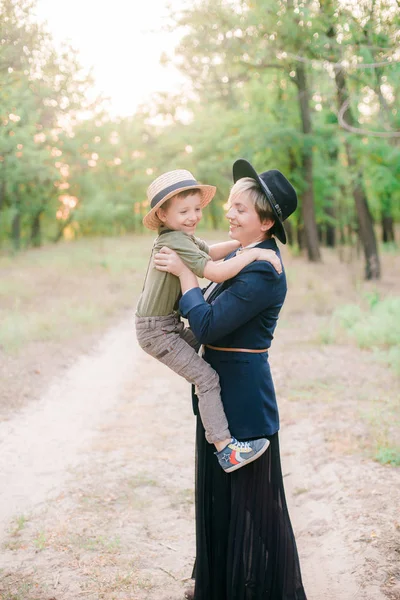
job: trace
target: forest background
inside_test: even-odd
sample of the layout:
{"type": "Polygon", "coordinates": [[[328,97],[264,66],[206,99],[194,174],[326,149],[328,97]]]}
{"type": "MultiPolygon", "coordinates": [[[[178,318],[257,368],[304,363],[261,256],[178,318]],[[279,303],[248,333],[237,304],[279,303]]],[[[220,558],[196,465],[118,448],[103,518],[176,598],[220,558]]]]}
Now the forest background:
{"type": "Polygon", "coordinates": [[[289,241],[295,250],[305,249],[310,260],[321,260],[320,245],[338,246],[359,244],[364,253],[366,278],[380,278],[379,242],[395,244],[395,223],[400,220],[400,115],[397,102],[400,83],[400,11],[397,0],[366,0],[351,2],[278,0],[256,1],[219,0],[184,3],[178,12],[171,10],[169,27],[183,31],[174,55],[160,57],[167,67],[171,61],[185,73],[187,84],[178,94],[158,93],[130,117],[110,117],[105,98],[88,99],[94,82],[80,65],[78,53],[66,44],[56,48],[45,26],[35,20],[32,0],[1,0],[0,93],[0,247],[19,249],[65,238],[143,232],[142,218],[148,209],[145,187],[161,172],[178,167],[192,170],[199,181],[217,185],[217,197],[205,214],[204,227],[219,228],[223,222],[223,206],[229,192],[233,159],[247,157],[260,171],[268,167],[281,169],[297,187],[301,206],[289,224],[289,241]]]}
{"type": "MultiPolygon", "coordinates": [[[[180,92],[158,92],[128,116],[117,116],[82,63],[80,54],[68,44],[59,45],[36,16],[37,0],[0,0],[0,432],[3,481],[0,505],[0,600],[102,599],[145,600],[180,597],[192,569],[194,549],[193,441],[188,383],[137,350],[132,324],[133,310],[141,290],[155,233],[144,230],[141,220],[148,210],[146,187],[156,176],[170,169],[187,168],[202,182],[217,185],[217,196],[205,210],[198,234],[210,243],[228,239],[224,208],[232,182],[232,162],[239,157],[249,159],[258,171],[278,167],[298,190],[299,208],[286,224],[289,243],[281,248],[289,290],[271,353],[271,365],[280,405],[285,485],[298,541],[308,597],[318,599],[400,600],[399,543],[400,438],[399,399],[400,353],[400,105],[400,6],[397,0],[171,0],[170,31],[182,34],[174,52],[166,50],[161,59],[168,73],[178,66],[186,80],[180,92]],[[169,460],[179,427],[193,456],[181,469],[169,460]],[[137,455],[137,444],[154,451],[137,455]]],[[[122,59],[114,69],[138,88],[146,83],[127,70],[122,59]]],[[[99,32],[101,3],[97,3],[92,26],[99,32]]],[[[105,10],[118,13],[116,1],[105,10]]]]}

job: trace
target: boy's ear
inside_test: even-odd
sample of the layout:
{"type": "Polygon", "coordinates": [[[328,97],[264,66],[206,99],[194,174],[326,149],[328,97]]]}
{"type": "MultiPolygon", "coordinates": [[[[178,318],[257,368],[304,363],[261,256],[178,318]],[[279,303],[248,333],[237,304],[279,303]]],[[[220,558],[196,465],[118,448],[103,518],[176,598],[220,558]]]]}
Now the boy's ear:
{"type": "Polygon", "coordinates": [[[262,221],[261,228],[261,230],[266,232],[274,226],[275,222],[273,219],[264,219],[266,220],[262,221]]]}
{"type": "Polygon", "coordinates": [[[162,209],[164,208],[159,208],[155,213],[157,217],[158,217],[160,221],[164,223],[166,219],[166,215],[164,210],[162,209]]]}

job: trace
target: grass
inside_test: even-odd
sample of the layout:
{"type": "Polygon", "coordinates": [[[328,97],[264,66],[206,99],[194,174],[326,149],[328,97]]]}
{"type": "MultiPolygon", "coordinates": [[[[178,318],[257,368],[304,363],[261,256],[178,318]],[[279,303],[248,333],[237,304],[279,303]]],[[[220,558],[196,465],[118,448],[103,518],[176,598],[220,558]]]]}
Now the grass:
{"type": "Polygon", "coordinates": [[[376,461],[382,464],[390,465],[395,466],[400,466],[400,447],[387,447],[383,446],[378,448],[374,457],[376,461]]]}
{"type": "Polygon", "coordinates": [[[313,398],[317,400],[318,410],[315,416],[322,423],[330,423],[326,439],[333,448],[339,448],[340,452],[346,454],[360,453],[382,464],[393,466],[400,466],[400,448],[398,443],[400,428],[399,398],[396,393],[382,391],[378,381],[376,387],[359,381],[353,386],[332,378],[325,381],[316,370],[314,374],[306,373],[306,380],[298,381],[296,387],[291,387],[285,395],[291,406],[288,413],[292,419],[296,420],[307,417],[314,408],[313,398]]]}
{"type": "Polygon", "coordinates": [[[318,342],[322,345],[327,345],[334,344],[336,339],[336,336],[334,328],[331,323],[328,323],[328,324],[320,328],[319,332],[318,333],[318,342]]]}
{"type": "Polygon", "coordinates": [[[179,489],[174,491],[172,495],[171,493],[170,504],[171,508],[176,509],[182,508],[186,509],[194,504],[194,493],[193,489],[179,489]]]}
{"type": "Polygon", "coordinates": [[[302,494],[310,492],[309,491],[309,489],[304,487],[299,487],[301,488],[295,488],[294,492],[293,490],[293,495],[296,496],[298,496],[302,494]]]}
{"type": "Polygon", "coordinates": [[[373,350],[377,358],[391,367],[400,376],[400,296],[388,296],[382,299],[376,290],[364,294],[358,303],[344,304],[334,311],[330,320],[321,327],[318,333],[318,339],[321,344],[332,344],[340,340],[344,333],[347,341],[355,342],[360,349],[373,350]]]}
{"type": "Polygon", "coordinates": [[[376,349],[374,354],[377,360],[387,365],[398,375],[400,375],[400,346],[399,345],[391,347],[387,350],[382,350],[376,349]]]}
{"type": "Polygon", "coordinates": [[[45,549],[47,543],[47,539],[46,534],[44,531],[40,531],[34,540],[34,544],[38,551],[41,551],[45,549]]]}
{"type": "Polygon", "coordinates": [[[337,310],[334,316],[338,321],[356,341],[357,345],[363,349],[381,348],[388,349],[396,346],[400,346],[400,297],[389,296],[381,300],[376,296],[370,296],[367,309],[357,304],[344,305],[337,310]]]}
{"type": "Polygon", "coordinates": [[[21,537],[21,535],[27,524],[29,520],[25,515],[18,515],[14,520],[9,530],[9,539],[4,542],[4,548],[11,550],[16,550],[22,547],[23,543],[21,537]]]}
{"type": "Polygon", "coordinates": [[[400,425],[399,415],[400,335],[400,301],[399,252],[382,256],[383,276],[380,282],[365,282],[353,265],[342,265],[329,253],[324,253],[324,265],[308,265],[298,258],[288,260],[289,282],[289,294],[279,324],[278,338],[292,331],[293,339],[288,338],[289,348],[299,346],[299,357],[304,352],[306,357],[309,348],[315,355],[321,369],[305,368],[298,371],[285,397],[290,401],[289,419],[306,418],[313,411],[312,399],[317,398],[320,423],[332,423],[326,440],[333,450],[348,454],[360,453],[387,466],[398,466],[400,425]],[[348,357],[341,367],[329,363],[337,356],[339,361],[342,355],[348,357]],[[317,358],[319,346],[324,354],[317,358]]]}
{"type": "MultiPolygon", "coordinates": [[[[370,351],[372,360],[389,367],[397,378],[400,374],[400,295],[394,294],[398,289],[392,282],[389,288],[391,293],[387,294],[386,290],[378,284],[368,287],[357,281],[357,302],[340,304],[319,329],[317,336],[318,343],[324,345],[333,345],[337,343],[354,344],[362,350],[370,351]]],[[[379,463],[392,466],[400,466],[400,448],[398,443],[400,427],[399,408],[399,394],[386,393],[380,394],[378,385],[372,388],[364,398],[358,392],[358,412],[366,427],[366,435],[356,443],[357,447],[363,444],[365,452],[379,463]]]]}
{"type": "Polygon", "coordinates": [[[103,570],[94,569],[88,573],[86,582],[81,584],[82,592],[89,597],[93,597],[93,593],[100,600],[113,600],[122,597],[134,598],[133,593],[138,590],[149,590],[153,587],[151,581],[147,578],[139,577],[135,570],[129,570],[125,572],[115,571],[107,572],[103,570]],[[128,591],[129,597],[124,594],[128,591]],[[124,596],[121,596],[122,592],[124,596]]]}
{"type": "Polygon", "coordinates": [[[74,243],[66,243],[22,253],[12,258],[6,255],[0,255],[0,349],[7,354],[19,354],[28,344],[40,342],[63,342],[79,335],[104,329],[121,310],[134,307],[141,288],[152,240],[149,235],[133,238],[80,240],[74,243]]]}
{"type": "Polygon", "coordinates": [[[70,302],[59,299],[54,307],[47,311],[31,310],[25,313],[21,310],[12,311],[2,319],[0,326],[0,346],[8,353],[18,352],[27,344],[31,342],[62,341],[86,332],[91,332],[103,327],[113,312],[113,307],[109,305],[99,305],[92,302],[87,299],[84,305],[74,305],[70,302]]]}
{"type": "Polygon", "coordinates": [[[398,400],[377,393],[372,399],[361,398],[359,409],[359,413],[368,427],[365,442],[369,441],[368,448],[369,453],[372,458],[380,463],[395,466],[400,466],[400,447],[398,443],[398,436],[400,428],[400,420],[398,400]]]}
{"type": "Polygon", "coordinates": [[[28,521],[28,518],[24,515],[19,515],[15,520],[14,525],[12,528],[11,532],[10,532],[12,536],[16,536],[20,534],[20,533],[25,527],[28,521]]]}
{"type": "Polygon", "coordinates": [[[29,597],[32,598],[32,596],[28,595],[34,588],[34,584],[29,582],[21,582],[14,585],[12,591],[5,591],[3,596],[3,594],[0,587],[1,597],[0,595],[1,600],[25,600],[29,597]]]}
{"type": "Polygon", "coordinates": [[[76,534],[70,538],[70,544],[75,547],[84,550],[95,552],[100,551],[100,552],[115,553],[119,551],[121,546],[121,539],[117,536],[109,538],[103,535],[92,535],[92,536],[76,534]]]}
{"type": "Polygon", "coordinates": [[[152,487],[157,486],[159,485],[157,481],[148,477],[146,474],[141,474],[141,473],[137,475],[128,479],[127,483],[130,488],[132,489],[136,489],[142,487],[152,487]]]}

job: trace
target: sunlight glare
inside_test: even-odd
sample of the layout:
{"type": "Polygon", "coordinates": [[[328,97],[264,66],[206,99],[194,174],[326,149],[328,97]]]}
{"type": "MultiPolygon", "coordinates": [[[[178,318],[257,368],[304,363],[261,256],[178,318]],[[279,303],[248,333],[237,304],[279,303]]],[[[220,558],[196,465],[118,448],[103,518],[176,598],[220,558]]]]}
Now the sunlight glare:
{"type": "Polygon", "coordinates": [[[172,66],[164,67],[160,65],[160,57],[162,53],[172,54],[173,50],[178,43],[180,35],[177,31],[173,32],[161,31],[167,22],[168,2],[175,12],[182,6],[183,0],[153,0],[139,4],[122,0],[115,0],[111,3],[100,3],[94,0],[69,0],[68,4],[62,0],[37,0],[36,13],[40,21],[47,21],[49,29],[57,44],[66,39],[79,51],[81,63],[87,71],[92,67],[97,91],[110,98],[112,112],[116,115],[126,116],[134,113],[141,103],[145,103],[152,93],[159,91],[173,92],[184,82],[183,76],[172,66]]]}

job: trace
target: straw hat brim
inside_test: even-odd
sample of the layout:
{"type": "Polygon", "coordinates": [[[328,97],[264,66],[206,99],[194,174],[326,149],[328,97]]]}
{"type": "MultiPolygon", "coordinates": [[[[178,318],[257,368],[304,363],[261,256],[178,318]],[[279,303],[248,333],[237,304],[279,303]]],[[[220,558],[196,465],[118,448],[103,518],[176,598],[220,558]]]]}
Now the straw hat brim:
{"type": "Polygon", "coordinates": [[[216,187],[214,186],[197,184],[180,188],[169,193],[148,212],[143,219],[143,223],[148,229],[157,230],[162,223],[157,216],[156,212],[167,200],[181,192],[191,189],[198,190],[201,195],[201,209],[208,205],[213,198],[216,192],[216,187]]]}

